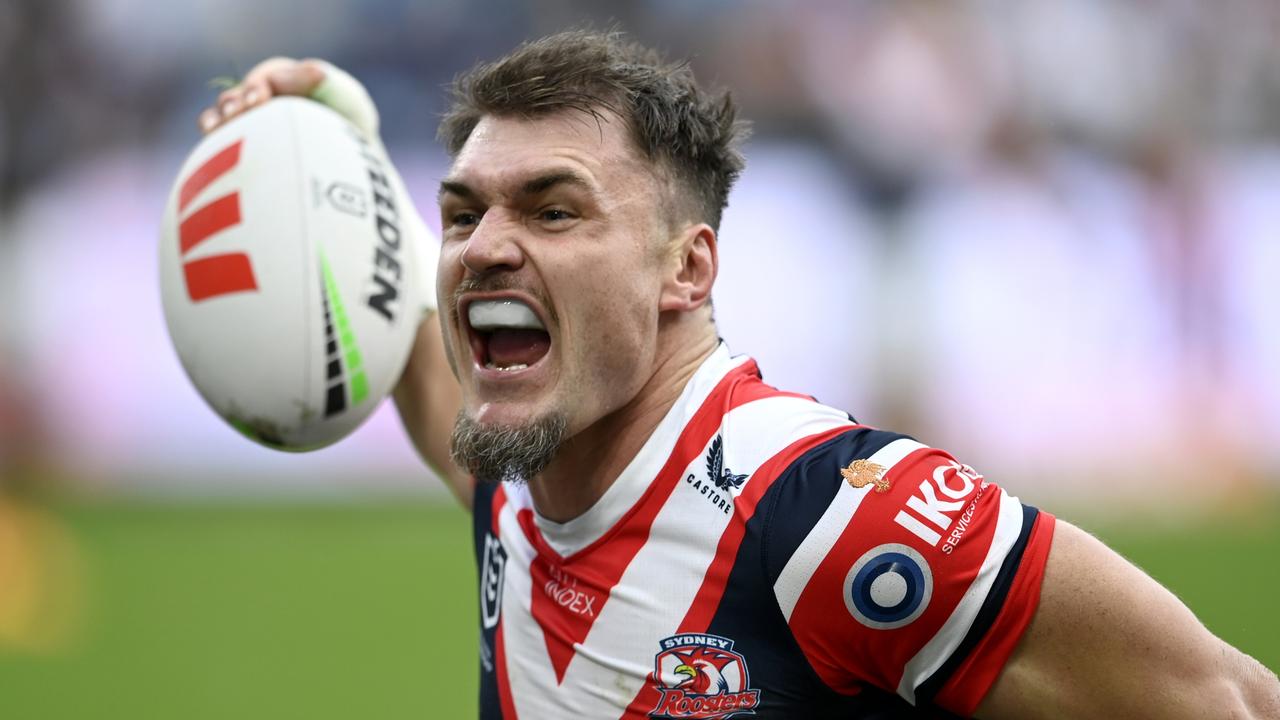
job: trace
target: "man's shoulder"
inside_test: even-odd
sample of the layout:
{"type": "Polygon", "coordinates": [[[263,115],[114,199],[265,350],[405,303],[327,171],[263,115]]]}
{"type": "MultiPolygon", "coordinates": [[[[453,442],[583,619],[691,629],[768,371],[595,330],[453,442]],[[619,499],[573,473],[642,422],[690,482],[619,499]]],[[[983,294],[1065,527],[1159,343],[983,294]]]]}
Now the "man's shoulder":
{"type": "Polygon", "coordinates": [[[847,412],[820,403],[810,396],[778,390],[762,382],[758,374],[742,374],[717,404],[720,416],[713,421],[717,425],[708,448],[709,458],[714,464],[748,473],[757,493],[762,493],[799,457],[817,452],[830,440],[861,427],[847,412]]]}
{"type": "Polygon", "coordinates": [[[826,405],[810,395],[776,388],[764,382],[754,361],[748,359],[724,379],[727,385],[718,406],[723,415],[722,432],[735,443],[751,443],[763,437],[803,433],[807,430],[817,430],[836,425],[851,427],[858,426],[856,419],[847,411],[826,405]]]}
{"type": "Polygon", "coordinates": [[[908,436],[863,425],[848,411],[824,404],[812,396],[775,388],[764,382],[757,371],[743,374],[729,391],[723,409],[720,432],[728,453],[739,452],[763,446],[775,446],[780,442],[788,443],[793,451],[786,466],[772,468],[790,484],[815,484],[834,488],[842,478],[841,471],[851,462],[864,460],[895,441],[904,440],[914,448],[925,447],[908,436]]]}
{"type": "Polygon", "coordinates": [[[793,547],[816,526],[841,491],[886,493],[890,468],[907,456],[929,448],[906,435],[861,425],[846,411],[823,404],[810,396],[777,390],[753,376],[740,381],[728,397],[718,432],[707,452],[714,474],[750,472],[747,489],[760,500],[754,515],[763,522],[767,546],[793,547]]]}
{"type": "Polygon", "coordinates": [[[882,495],[890,492],[892,479],[890,470],[901,463],[904,457],[930,449],[907,435],[852,423],[844,428],[808,446],[783,467],[777,469],[766,504],[766,521],[772,534],[804,536],[830,511],[838,495],[882,495]]]}

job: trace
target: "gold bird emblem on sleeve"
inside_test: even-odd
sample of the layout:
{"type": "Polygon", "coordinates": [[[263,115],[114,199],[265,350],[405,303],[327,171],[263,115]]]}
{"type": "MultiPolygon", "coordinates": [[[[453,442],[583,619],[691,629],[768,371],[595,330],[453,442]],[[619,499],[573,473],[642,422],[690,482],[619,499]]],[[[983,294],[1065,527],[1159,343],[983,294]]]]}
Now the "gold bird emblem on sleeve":
{"type": "Polygon", "coordinates": [[[876,492],[887,492],[890,488],[890,482],[882,476],[886,469],[885,467],[865,459],[860,459],[852,461],[847,468],[841,469],[841,474],[852,488],[859,489],[874,484],[876,492]]]}

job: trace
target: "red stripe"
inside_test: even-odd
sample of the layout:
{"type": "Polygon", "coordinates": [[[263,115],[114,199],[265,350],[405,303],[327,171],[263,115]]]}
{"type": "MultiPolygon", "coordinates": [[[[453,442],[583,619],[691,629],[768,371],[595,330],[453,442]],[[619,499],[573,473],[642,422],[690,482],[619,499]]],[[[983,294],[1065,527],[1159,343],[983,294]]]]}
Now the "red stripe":
{"type": "Polygon", "coordinates": [[[1017,573],[1001,610],[983,638],[972,650],[935,697],[935,704],[966,717],[972,715],[1000,674],[1031,621],[1038,606],[1043,577],[1055,526],[1055,518],[1042,510],[1037,516],[1017,573]]]}
{"type": "Polygon", "coordinates": [[[491,503],[491,530],[495,537],[500,537],[499,515],[507,502],[505,491],[505,487],[500,484],[497,488],[493,496],[491,503]]]}
{"type": "Polygon", "coordinates": [[[184,255],[201,242],[216,233],[240,223],[241,217],[238,193],[234,192],[217,199],[195,211],[182,222],[179,227],[180,253],[184,255]]]}
{"type": "MultiPolygon", "coordinates": [[[[498,692],[502,716],[507,720],[518,720],[512,697],[509,680],[507,672],[503,630],[504,620],[503,615],[499,611],[499,619],[494,642],[498,692]]],[[[500,515],[507,502],[504,488],[500,485],[493,495],[491,506],[491,531],[496,538],[501,538],[500,523],[500,515]]]]}
{"type": "Polygon", "coordinates": [[[562,681],[575,652],[575,645],[583,642],[624,572],[648,539],[653,521],[679,483],[684,469],[704,451],[728,411],[760,397],[779,394],[776,390],[762,384],[755,361],[747,361],[725,374],[686,426],[663,467],[640,499],[610,530],[589,546],[567,557],[562,557],[545,542],[533,519],[532,511],[524,510],[518,514],[520,525],[537,555],[529,567],[533,580],[531,612],[541,628],[558,682],[562,681]],[[557,583],[552,589],[574,588],[592,598],[592,616],[580,614],[561,606],[546,590],[551,579],[557,583]]]}
{"type": "Polygon", "coordinates": [[[498,688],[502,717],[506,720],[516,720],[517,716],[514,706],[506,673],[506,662],[504,646],[503,627],[501,619],[495,633],[495,660],[498,670],[498,688]]]}
{"type": "MultiPolygon", "coordinates": [[[[585,638],[617,579],[590,567],[577,568],[574,573],[562,568],[562,563],[543,553],[539,544],[542,539],[536,528],[532,510],[523,508],[516,516],[524,533],[539,550],[529,566],[532,591],[531,613],[542,630],[546,647],[558,684],[562,683],[575,651],[575,644],[585,638]],[[579,605],[583,612],[571,610],[579,605]],[[564,598],[565,604],[561,606],[559,598],[564,598]]],[[[606,573],[614,568],[604,568],[606,573]]]]}
{"type": "Polygon", "coordinates": [[[242,253],[216,255],[187,262],[183,267],[189,296],[192,302],[199,302],[209,298],[236,292],[257,290],[256,280],[248,256],[242,253]]]}
{"type": "MultiPolygon", "coordinates": [[[[743,491],[734,502],[734,515],[721,537],[713,560],[704,576],[704,580],[676,633],[706,632],[720,603],[748,522],[754,515],[758,503],[774,482],[796,459],[814,447],[857,427],[848,424],[799,439],[772,457],[757,469],[743,491]]],[[[661,697],[651,681],[644,684],[622,718],[644,718],[651,709],[657,706],[661,697]]]]}
{"type": "Polygon", "coordinates": [[[239,159],[242,140],[237,141],[215,154],[199,167],[183,182],[179,193],[178,212],[182,212],[196,196],[210,184],[223,175],[236,165],[239,159]]]}

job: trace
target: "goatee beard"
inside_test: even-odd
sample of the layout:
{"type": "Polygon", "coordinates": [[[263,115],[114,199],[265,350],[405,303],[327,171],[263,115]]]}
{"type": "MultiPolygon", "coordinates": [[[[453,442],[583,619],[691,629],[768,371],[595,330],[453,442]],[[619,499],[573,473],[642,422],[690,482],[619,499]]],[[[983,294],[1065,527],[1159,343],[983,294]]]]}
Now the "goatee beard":
{"type": "Polygon", "coordinates": [[[456,464],[469,472],[481,482],[523,482],[535,477],[549,465],[564,441],[567,424],[566,418],[560,414],[551,414],[522,426],[481,425],[461,411],[456,420],[451,440],[451,455],[456,464]]]}

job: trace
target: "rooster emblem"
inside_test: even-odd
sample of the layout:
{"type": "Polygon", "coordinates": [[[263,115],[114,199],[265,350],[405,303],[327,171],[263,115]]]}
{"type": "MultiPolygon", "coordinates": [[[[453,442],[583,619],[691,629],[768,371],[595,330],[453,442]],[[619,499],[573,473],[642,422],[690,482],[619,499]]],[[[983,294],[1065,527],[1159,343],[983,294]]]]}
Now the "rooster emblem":
{"type": "Polygon", "coordinates": [[[727,491],[740,487],[747,478],[747,474],[733,474],[724,464],[722,436],[717,435],[712,442],[707,461],[707,468],[710,479],[721,491],[727,491]]]}
{"type": "Polygon", "coordinates": [[[730,663],[736,661],[736,657],[704,648],[700,648],[694,652],[685,654],[675,653],[682,662],[673,671],[683,677],[675,687],[689,693],[701,695],[709,695],[729,692],[729,685],[723,673],[724,667],[730,663]]]}
{"type": "Polygon", "coordinates": [[[863,459],[853,460],[847,468],[841,469],[841,474],[851,487],[860,489],[869,485],[874,485],[877,493],[887,492],[890,488],[890,482],[882,476],[885,471],[884,466],[863,459]]]}

